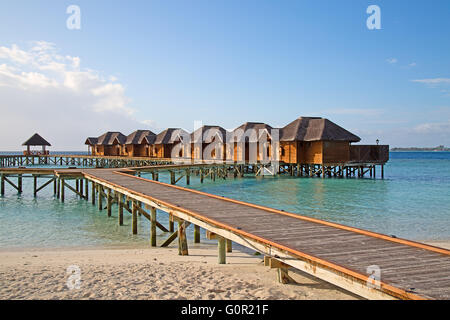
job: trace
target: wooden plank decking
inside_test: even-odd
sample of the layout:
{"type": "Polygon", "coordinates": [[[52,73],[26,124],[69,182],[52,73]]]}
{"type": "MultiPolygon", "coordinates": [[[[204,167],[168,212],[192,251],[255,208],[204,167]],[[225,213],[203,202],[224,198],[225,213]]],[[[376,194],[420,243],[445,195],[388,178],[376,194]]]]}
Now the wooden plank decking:
{"type": "Polygon", "coordinates": [[[384,298],[389,297],[408,299],[450,299],[450,251],[406,240],[391,237],[268,208],[242,202],[137,177],[116,170],[82,169],[83,174],[89,179],[128,196],[147,203],[195,224],[249,247],[261,250],[285,263],[366,297],[384,298]],[[377,265],[381,273],[381,280],[375,288],[367,288],[368,269],[377,265]]]}

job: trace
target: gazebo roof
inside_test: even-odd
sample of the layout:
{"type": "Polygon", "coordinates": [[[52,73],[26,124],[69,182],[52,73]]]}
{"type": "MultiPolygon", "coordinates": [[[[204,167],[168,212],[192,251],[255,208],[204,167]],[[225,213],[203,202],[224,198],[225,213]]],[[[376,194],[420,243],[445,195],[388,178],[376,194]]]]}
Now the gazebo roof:
{"type": "Polygon", "coordinates": [[[21,145],[26,146],[51,146],[51,144],[43,138],[37,133],[36,133],[21,145]]]}

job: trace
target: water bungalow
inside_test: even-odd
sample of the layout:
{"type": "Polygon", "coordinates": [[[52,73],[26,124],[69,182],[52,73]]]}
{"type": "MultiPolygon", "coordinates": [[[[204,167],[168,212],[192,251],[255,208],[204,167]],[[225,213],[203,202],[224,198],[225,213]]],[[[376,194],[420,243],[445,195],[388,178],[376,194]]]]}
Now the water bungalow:
{"type": "Polygon", "coordinates": [[[316,117],[300,117],[287,125],[281,129],[280,138],[280,160],[287,163],[310,164],[328,164],[347,163],[350,159],[350,144],[362,140],[357,136],[348,131],[327,119],[316,117]]]}
{"type": "Polygon", "coordinates": [[[190,137],[191,145],[191,158],[194,160],[226,160],[226,146],[227,132],[223,127],[217,126],[206,125],[199,128],[192,133],[190,137]]]}
{"type": "Polygon", "coordinates": [[[27,147],[27,150],[22,153],[25,155],[48,155],[49,153],[46,149],[47,146],[51,146],[51,144],[37,133],[35,133],[35,134],[22,144],[22,145],[27,147]],[[42,147],[42,151],[32,151],[31,148],[33,146],[38,146],[42,147]]]}
{"type": "MultiPolygon", "coordinates": [[[[119,132],[107,132],[97,138],[97,142],[92,147],[92,155],[97,156],[122,156],[122,146],[127,142],[127,137],[119,132]]],[[[90,143],[95,142],[95,138],[88,138],[85,143],[89,145],[90,143]]]]}
{"type": "Polygon", "coordinates": [[[153,145],[156,139],[156,134],[149,130],[137,130],[127,136],[125,144],[122,149],[122,155],[129,157],[150,157],[150,146],[153,145]]]}
{"type": "Polygon", "coordinates": [[[252,163],[250,162],[270,161],[272,158],[272,127],[268,124],[256,122],[247,122],[233,130],[227,142],[229,145],[227,158],[239,162],[252,163]]]}
{"type": "Polygon", "coordinates": [[[151,146],[150,151],[150,157],[157,158],[172,158],[172,151],[176,150],[174,157],[186,157],[185,149],[183,141],[190,136],[188,132],[180,128],[168,128],[157,135],[154,142],[151,146]]]}

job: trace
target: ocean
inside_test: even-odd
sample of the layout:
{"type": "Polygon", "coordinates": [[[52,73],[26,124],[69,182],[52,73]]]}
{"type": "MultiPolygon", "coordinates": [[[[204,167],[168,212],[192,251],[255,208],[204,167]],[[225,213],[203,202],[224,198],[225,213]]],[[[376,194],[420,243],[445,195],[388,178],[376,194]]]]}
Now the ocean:
{"type": "MultiPolygon", "coordinates": [[[[329,178],[300,178],[287,176],[230,178],[213,182],[206,179],[202,185],[197,177],[191,176],[190,188],[321,219],[370,230],[381,233],[419,241],[450,241],[450,152],[392,152],[388,163],[385,167],[385,179],[329,178]]],[[[32,179],[23,179],[24,193],[20,195],[6,183],[6,195],[0,198],[0,238],[1,248],[28,248],[32,247],[47,248],[74,247],[148,245],[150,225],[144,217],[139,217],[138,235],[131,235],[131,215],[124,212],[124,226],[117,226],[117,210],[113,207],[113,216],[108,218],[105,210],[100,212],[91,203],[78,199],[72,192],[67,191],[65,204],[54,198],[51,186],[39,192],[37,198],[33,198],[32,179]]],[[[167,215],[159,214],[160,223],[167,225],[167,215]]],[[[169,176],[162,174],[159,181],[168,182],[169,176]]],[[[192,237],[192,226],[188,230],[188,237],[192,237]]],[[[165,238],[168,234],[162,234],[158,237],[165,238]]],[[[184,178],[178,184],[183,186],[184,178]]],[[[43,178],[38,184],[45,183],[43,178]]]]}

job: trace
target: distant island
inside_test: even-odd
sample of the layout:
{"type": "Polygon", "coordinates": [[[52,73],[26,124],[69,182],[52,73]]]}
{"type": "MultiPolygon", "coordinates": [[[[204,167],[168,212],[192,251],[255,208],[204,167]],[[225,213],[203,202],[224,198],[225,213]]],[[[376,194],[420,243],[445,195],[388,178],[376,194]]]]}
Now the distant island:
{"type": "Polygon", "coordinates": [[[408,148],[403,147],[399,147],[391,148],[390,152],[391,151],[432,151],[450,151],[450,148],[445,147],[444,145],[439,145],[441,146],[433,147],[406,147],[408,148]]]}

